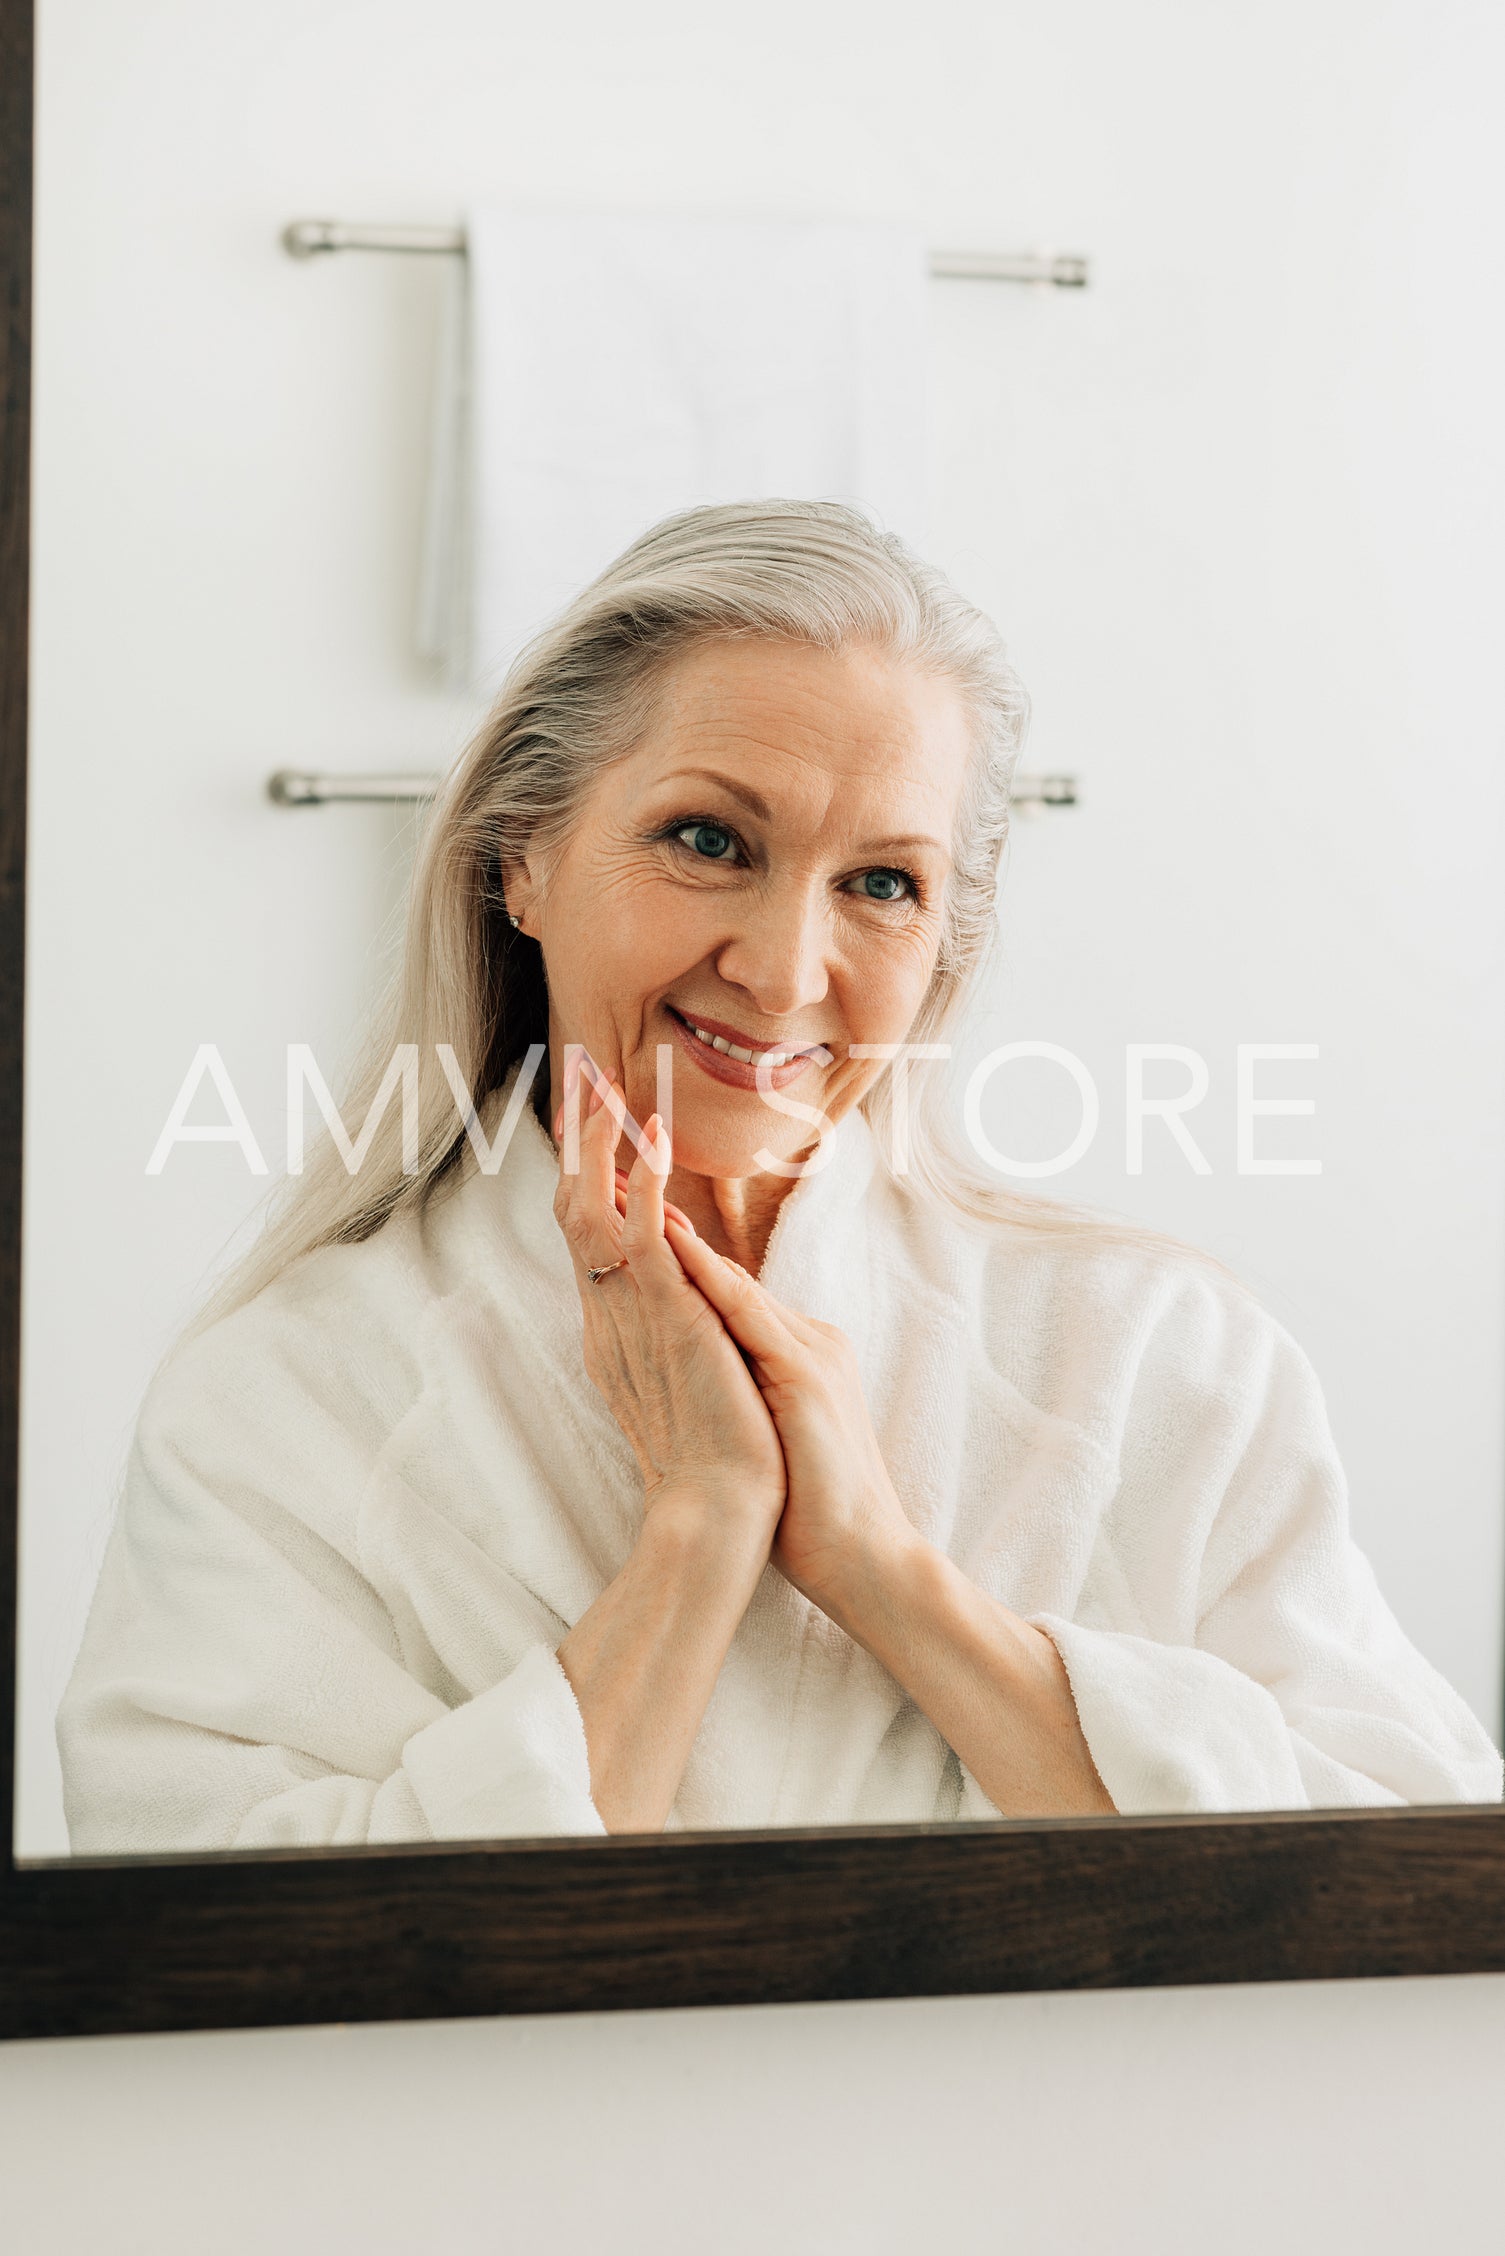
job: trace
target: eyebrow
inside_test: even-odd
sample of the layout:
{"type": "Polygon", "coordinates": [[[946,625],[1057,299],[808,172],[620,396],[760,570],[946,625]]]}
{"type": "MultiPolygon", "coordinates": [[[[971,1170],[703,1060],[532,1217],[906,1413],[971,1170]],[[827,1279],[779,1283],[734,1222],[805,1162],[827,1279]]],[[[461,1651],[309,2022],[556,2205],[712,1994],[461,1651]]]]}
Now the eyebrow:
{"type": "MultiPolygon", "coordinates": [[[[768,804],[753,788],[715,770],[696,766],[675,771],[672,775],[659,780],[665,784],[697,777],[714,784],[745,805],[757,819],[766,822],[772,819],[768,804]]],[[[866,841],[860,850],[870,852],[913,847],[930,847],[949,860],[949,849],[931,834],[907,834],[866,841]]]]}

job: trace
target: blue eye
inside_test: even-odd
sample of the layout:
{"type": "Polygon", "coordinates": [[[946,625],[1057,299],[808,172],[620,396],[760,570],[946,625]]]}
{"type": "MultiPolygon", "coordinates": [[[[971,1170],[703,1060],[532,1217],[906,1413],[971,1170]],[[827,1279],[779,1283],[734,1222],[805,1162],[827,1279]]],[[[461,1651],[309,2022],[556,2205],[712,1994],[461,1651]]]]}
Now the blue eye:
{"type": "MultiPolygon", "coordinates": [[[[699,860],[723,862],[736,867],[750,867],[736,831],[715,818],[683,818],[652,834],[658,840],[672,842],[699,860]]],[[[898,905],[906,902],[917,909],[923,905],[927,895],[919,879],[905,869],[874,867],[845,882],[843,890],[859,887],[862,897],[882,905],[898,905]]]]}
{"type": "Polygon", "coordinates": [[[691,849],[707,859],[724,859],[732,843],[732,834],[721,825],[708,821],[683,824],[673,834],[680,839],[687,832],[691,832],[691,849]]]}

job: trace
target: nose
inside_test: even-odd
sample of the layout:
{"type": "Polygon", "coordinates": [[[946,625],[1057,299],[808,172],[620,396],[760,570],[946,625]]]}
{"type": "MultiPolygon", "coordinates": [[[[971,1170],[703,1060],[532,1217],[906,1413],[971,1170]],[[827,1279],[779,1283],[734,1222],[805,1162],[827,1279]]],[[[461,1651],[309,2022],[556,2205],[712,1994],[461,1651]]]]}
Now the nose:
{"type": "Polygon", "coordinates": [[[724,941],[715,959],[719,976],[730,985],[740,988],[757,1014],[766,1021],[782,1020],[824,1000],[829,991],[832,936],[819,881],[807,884],[791,883],[767,889],[739,910],[737,930],[724,941]]]}

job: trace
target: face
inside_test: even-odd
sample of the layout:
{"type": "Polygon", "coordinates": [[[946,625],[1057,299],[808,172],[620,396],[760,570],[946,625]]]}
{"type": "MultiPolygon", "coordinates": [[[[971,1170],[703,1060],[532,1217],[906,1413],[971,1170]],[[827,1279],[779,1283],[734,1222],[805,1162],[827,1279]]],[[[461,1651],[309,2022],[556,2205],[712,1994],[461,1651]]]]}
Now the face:
{"type": "Polygon", "coordinates": [[[596,779],[545,890],[533,862],[504,872],[509,905],[543,949],[550,1000],[551,1120],[562,1095],[563,1043],[579,1040],[618,1081],[636,1120],[656,1110],[656,1045],[671,1045],[675,1169],[724,1178],[753,1174],[759,1149],[791,1161],[814,1149],[814,1116],[777,1111],[757,1090],[755,1067],[708,1045],[712,1034],[747,1052],[821,1049],[771,1069],[772,1090],[836,1123],[884,1069],[884,1060],[850,1057],[852,1043],[903,1042],[927,991],[938,951],[954,823],[970,750],[966,714],[956,686],[863,646],[828,652],[758,640],[701,644],[672,669],[645,740],[596,779]]]}

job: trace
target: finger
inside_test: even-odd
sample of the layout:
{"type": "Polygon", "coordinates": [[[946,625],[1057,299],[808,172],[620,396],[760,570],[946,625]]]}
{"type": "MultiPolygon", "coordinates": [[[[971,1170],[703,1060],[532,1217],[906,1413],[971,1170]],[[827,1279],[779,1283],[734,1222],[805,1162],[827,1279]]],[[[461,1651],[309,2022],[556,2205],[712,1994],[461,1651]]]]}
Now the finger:
{"type": "Polygon", "coordinates": [[[761,1375],[777,1380],[793,1377],[803,1369],[801,1345],[778,1304],[742,1266],[720,1255],[699,1238],[680,1233],[674,1249],[686,1273],[720,1315],[729,1333],[755,1362],[761,1375]]]}
{"type": "MultiPolygon", "coordinates": [[[[690,1217],[680,1208],[671,1202],[664,1201],[664,1226],[676,1225],[694,1235],[694,1225],[690,1217]]],[[[625,1215],[627,1194],[625,1181],[617,1184],[617,1207],[619,1214],[625,1215]]]]}
{"type": "Polygon", "coordinates": [[[592,1089],[590,1108],[581,1132],[580,1155],[581,1162],[575,1197],[587,1226],[582,1233],[586,1243],[594,1243],[601,1249],[592,1257],[592,1267],[623,1258],[622,1229],[615,1193],[614,1149],[618,1131],[610,1107],[601,1091],[592,1089]]]}
{"type": "MultiPolygon", "coordinates": [[[[567,1044],[563,1072],[562,1101],[554,1119],[553,1132],[555,1144],[562,1144],[565,1170],[572,1175],[578,1172],[580,1141],[592,1117],[601,1109],[606,1091],[615,1086],[583,1045],[567,1044]],[[583,1087],[588,1099],[582,1116],[579,1099],[583,1087]],[[567,1124],[570,1132],[567,1138],[564,1133],[567,1124]]],[[[625,1123],[636,1130],[623,1099],[619,1099],[625,1123]]]]}
{"type": "MultiPolygon", "coordinates": [[[[592,1269],[604,1269],[621,1262],[623,1255],[617,1232],[608,1234],[576,1192],[565,1191],[556,1200],[555,1211],[582,1293],[590,1282],[587,1272],[592,1269]]],[[[561,1177],[562,1185],[569,1180],[561,1177]]]]}
{"type": "Polygon", "coordinates": [[[663,1185],[667,1172],[668,1137],[659,1114],[651,1115],[643,1130],[643,1148],[628,1175],[622,1240],[635,1276],[645,1285],[684,1292],[685,1276],[665,1236],[663,1185]]]}
{"type": "Polygon", "coordinates": [[[617,1119],[616,1111],[609,1114],[615,1124],[614,1145],[617,1137],[624,1133],[637,1144],[643,1134],[626,1104],[625,1091],[614,1077],[603,1072],[587,1050],[582,1049],[579,1061],[580,1074],[590,1083],[593,1092],[592,1109],[607,1105],[608,1098],[614,1096],[621,1118],[617,1119]]]}
{"type": "Polygon", "coordinates": [[[556,1212],[581,1289],[591,1282],[587,1274],[590,1269],[602,1270],[620,1263],[624,1258],[619,1236],[615,1233],[608,1234],[587,1208],[567,1201],[563,1209],[556,1212]]]}
{"type": "MultiPolygon", "coordinates": [[[[648,1126],[640,1128],[626,1104],[624,1089],[619,1082],[603,1074],[598,1074],[591,1084],[587,1123],[596,1116],[613,1124],[604,1131],[613,1153],[613,1168],[617,1184],[624,1188],[636,1154],[646,1153],[650,1167],[657,1166],[666,1179],[673,1168],[666,1121],[655,1135],[648,1126]],[[615,1159],[616,1146],[625,1138],[634,1157],[623,1164],[615,1159]]],[[[587,1055],[582,1062],[582,1071],[590,1078],[592,1063],[587,1055]]]]}
{"type": "MultiPolygon", "coordinates": [[[[612,1153],[615,1140],[613,1114],[593,1083],[585,1120],[577,1128],[578,1167],[572,1170],[565,1164],[569,1152],[561,1152],[561,1171],[554,1209],[568,1242],[583,1291],[586,1269],[604,1267],[622,1261],[621,1220],[616,1204],[612,1153]]],[[[565,1079],[568,1102],[577,1106],[582,1082],[578,1059],[567,1059],[565,1079]]],[[[578,1122],[578,1111],[570,1111],[571,1124],[578,1122]]],[[[610,1089],[604,1075],[599,1082],[610,1089]]]]}
{"type": "MultiPolygon", "coordinates": [[[[694,1235],[694,1225],[687,1213],[676,1204],[666,1199],[663,1203],[665,1222],[677,1222],[694,1235]]],[[[628,1169],[618,1165],[616,1169],[616,1184],[619,1212],[624,1208],[629,1175],[628,1169]]],[[[648,1135],[648,1127],[643,1132],[648,1135]]]]}
{"type": "MultiPolygon", "coordinates": [[[[656,1236],[662,1236],[664,1206],[663,1195],[663,1176],[648,1164],[645,1149],[640,1149],[627,1173],[626,1183],[628,1212],[638,1226],[656,1236]]],[[[657,1144],[662,1138],[661,1116],[655,1112],[644,1126],[644,1145],[657,1144]]]]}
{"type": "Polygon", "coordinates": [[[625,1116],[630,1127],[628,1155],[624,1161],[614,1164],[617,1186],[625,1190],[635,1167],[641,1162],[659,1177],[661,1189],[673,1171],[672,1144],[668,1124],[660,1113],[653,1112],[641,1130],[632,1125],[630,1113],[625,1116]]]}

